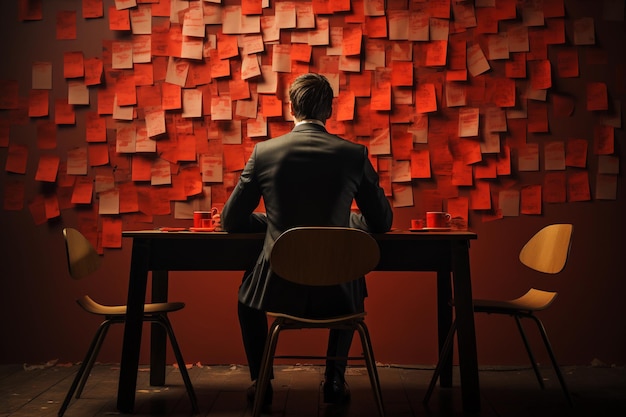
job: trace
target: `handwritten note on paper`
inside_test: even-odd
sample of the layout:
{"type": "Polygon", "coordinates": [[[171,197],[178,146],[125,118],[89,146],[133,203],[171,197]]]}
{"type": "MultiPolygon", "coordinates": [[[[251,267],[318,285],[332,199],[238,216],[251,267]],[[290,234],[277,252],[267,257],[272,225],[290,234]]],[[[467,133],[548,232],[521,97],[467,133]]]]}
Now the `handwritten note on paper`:
{"type": "Polygon", "coordinates": [[[48,116],[49,112],[49,90],[32,90],[29,92],[28,111],[28,117],[43,117],[48,116]]]}
{"type": "Polygon", "coordinates": [[[590,190],[588,172],[586,171],[578,171],[569,173],[567,177],[567,196],[569,202],[584,201],[589,201],[591,197],[590,190]]]}
{"type": "Polygon", "coordinates": [[[479,44],[472,44],[467,47],[467,61],[468,69],[473,77],[475,77],[489,70],[490,66],[479,44]]]}
{"type": "Polygon", "coordinates": [[[91,204],[92,200],[93,191],[94,185],[94,178],[87,176],[78,176],[76,179],[71,199],[71,203],[76,204],[91,204]]]}
{"type": "Polygon", "coordinates": [[[609,155],[614,153],[615,148],[614,129],[612,126],[597,125],[594,126],[593,147],[594,154],[599,155],[609,155]]]}
{"type": "Polygon", "coordinates": [[[538,215],[542,213],[542,189],[541,185],[528,185],[521,188],[520,195],[520,213],[528,215],[538,215]]]}
{"type": "Polygon", "coordinates": [[[566,165],[565,154],[565,146],[564,142],[560,141],[552,141],[544,144],[544,167],[546,171],[565,170],[566,165]]]}
{"type": "Polygon", "coordinates": [[[562,203],[566,202],[566,184],[567,178],[565,172],[551,172],[544,175],[543,186],[543,200],[547,203],[562,203]]]}
{"type": "Polygon", "coordinates": [[[521,171],[539,171],[539,147],[537,143],[529,143],[524,146],[518,148],[518,169],[521,171]]]}
{"type": "Polygon", "coordinates": [[[212,182],[219,183],[223,181],[223,165],[222,156],[215,156],[208,154],[202,154],[200,157],[200,163],[202,175],[202,182],[205,183],[212,182]]]}
{"type": "Polygon", "coordinates": [[[451,181],[452,185],[459,186],[473,186],[473,169],[472,165],[468,165],[462,160],[454,160],[452,166],[452,174],[451,181]]]}
{"type": "Polygon", "coordinates": [[[501,190],[498,195],[498,206],[503,216],[519,216],[520,212],[520,191],[511,189],[507,189],[505,190],[501,190]]]}
{"type": "Polygon", "coordinates": [[[414,205],[413,189],[409,183],[396,183],[391,183],[392,193],[392,207],[410,207],[414,205]]]}
{"type": "Polygon", "coordinates": [[[589,82],[586,87],[587,95],[587,111],[605,111],[609,108],[607,87],[605,83],[601,82],[589,82]]]}
{"type": "Polygon", "coordinates": [[[574,19],[573,28],[574,26],[574,45],[595,45],[595,30],[594,19],[591,17],[583,17],[585,18],[574,19]]]}
{"type": "Polygon", "coordinates": [[[458,136],[461,137],[474,137],[478,136],[479,122],[479,109],[467,107],[459,109],[458,136]]]}

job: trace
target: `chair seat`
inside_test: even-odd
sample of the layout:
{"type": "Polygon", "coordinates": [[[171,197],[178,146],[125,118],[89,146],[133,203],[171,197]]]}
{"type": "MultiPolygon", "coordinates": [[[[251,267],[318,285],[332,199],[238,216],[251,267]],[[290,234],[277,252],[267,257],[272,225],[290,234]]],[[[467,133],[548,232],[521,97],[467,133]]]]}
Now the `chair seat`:
{"type": "Polygon", "coordinates": [[[473,299],[474,310],[478,312],[516,312],[520,311],[525,312],[531,312],[544,310],[550,306],[558,294],[557,292],[545,291],[531,288],[527,293],[515,299],[507,300],[473,299]]]}
{"type": "Polygon", "coordinates": [[[357,319],[362,319],[366,316],[366,312],[357,313],[346,315],[322,319],[317,319],[305,318],[282,313],[268,312],[267,315],[278,318],[283,318],[291,321],[305,323],[311,325],[328,325],[341,323],[351,321],[357,319]]]}
{"type": "MultiPolygon", "coordinates": [[[[88,296],[86,295],[77,300],[77,303],[86,311],[93,314],[107,316],[125,316],[127,309],[125,305],[119,305],[109,306],[98,303],[88,296]]],[[[186,305],[182,302],[168,302],[166,303],[146,303],[144,306],[144,314],[159,314],[177,311],[183,309],[186,305]]]]}

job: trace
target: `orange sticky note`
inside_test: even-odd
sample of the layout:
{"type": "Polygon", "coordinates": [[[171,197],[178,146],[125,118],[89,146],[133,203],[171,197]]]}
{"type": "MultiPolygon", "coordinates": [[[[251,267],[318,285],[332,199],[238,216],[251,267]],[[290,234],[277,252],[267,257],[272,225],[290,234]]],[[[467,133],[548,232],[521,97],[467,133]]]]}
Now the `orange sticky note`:
{"type": "Polygon", "coordinates": [[[84,63],[84,57],[82,51],[73,51],[71,52],[64,52],[63,57],[63,70],[64,78],[77,78],[85,76],[84,63]]]}
{"type": "Polygon", "coordinates": [[[59,155],[41,155],[39,161],[37,169],[35,176],[35,181],[51,182],[55,182],[57,177],[60,160],[59,155]]]}
{"type": "Polygon", "coordinates": [[[363,34],[362,30],[360,26],[349,26],[344,28],[343,32],[342,47],[342,54],[346,56],[357,55],[361,54],[362,40],[363,34]]]}
{"type": "Polygon", "coordinates": [[[523,187],[520,192],[520,213],[530,215],[537,215],[542,213],[542,189],[541,185],[535,185],[528,185],[523,187]]]}
{"type": "Polygon", "coordinates": [[[5,169],[7,172],[11,172],[19,174],[25,174],[26,170],[28,154],[28,147],[25,145],[11,143],[8,148],[8,152],[6,162],[5,169]]]}
{"type": "Polygon", "coordinates": [[[569,48],[560,49],[557,53],[557,73],[559,77],[563,78],[567,78],[578,77],[579,75],[578,52],[576,48],[571,47],[569,48]]]}
{"type": "Polygon", "coordinates": [[[57,125],[62,124],[67,124],[72,125],[76,123],[75,113],[73,105],[69,104],[66,98],[60,99],[55,99],[55,122],[57,125]]]}
{"type": "Polygon", "coordinates": [[[37,149],[55,149],[57,145],[56,138],[56,124],[47,120],[42,120],[37,122],[37,149]]]}
{"type": "Polygon", "coordinates": [[[411,178],[431,178],[430,156],[430,152],[426,149],[422,150],[412,150],[410,155],[411,167],[411,178]]]}
{"type": "Polygon", "coordinates": [[[278,117],[282,116],[283,107],[282,105],[282,101],[275,96],[271,95],[261,95],[261,114],[265,117],[278,117]]]}
{"type": "Polygon", "coordinates": [[[120,218],[106,216],[102,216],[102,248],[122,248],[122,219],[120,218]]]}
{"type": "Polygon", "coordinates": [[[392,64],[391,78],[391,82],[392,86],[406,86],[408,87],[413,86],[413,62],[409,61],[393,61],[392,64]]]}
{"type": "Polygon", "coordinates": [[[106,142],[107,139],[106,134],[106,119],[101,117],[95,112],[91,112],[86,114],[86,133],[85,138],[86,142],[106,142]]]}
{"type": "Polygon", "coordinates": [[[109,29],[113,31],[129,31],[131,30],[129,9],[116,10],[118,9],[114,6],[110,6],[108,10],[109,14],[109,29]]]}
{"type": "Polygon", "coordinates": [[[308,63],[311,60],[312,46],[305,44],[297,45],[297,47],[291,48],[290,54],[290,58],[292,61],[296,61],[308,63]]]}
{"type": "Polygon", "coordinates": [[[354,92],[350,91],[341,91],[339,96],[336,100],[337,106],[336,120],[341,121],[348,121],[354,119],[355,103],[355,96],[354,92]]]}
{"type": "Polygon", "coordinates": [[[84,77],[85,85],[89,86],[92,85],[97,85],[101,84],[102,80],[103,70],[103,61],[97,57],[92,58],[84,59],[84,77]]]}
{"type": "Polygon", "coordinates": [[[426,113],[433,112],[437,111],[437,103],[435,91],[435,85],[431,83],[419,83],[415,93],[416,109],[416,113],[426,113]]]}
{"type": "Polygon", "coordinates": [[[585,201],[590,201],[590,190],[588,172],[586,171],[578,171],[576,172],[570,172],[567,177],[567,192],[568,202],[585,201]]]}
{"type": "Polygon", "coordinates": [[[605,83],[601,82],[589,82],[586,87],[587,95],[587,110],[592,111],[604,110],[608,110],[608,98],[607,87],[605,83]]]}
{"type": "Polygon", "coordinates": [[[88,147],[88,158],[90,166],[103,166],[108,164],[109,160],[108,145],[105,143],[98,143],[94,144],[90,144],[88,147]]]}
{"type": "Polygon", "coordinates": [[[587,159],[588,141],[585,139],[568,139],[566,143],[566,156],[565,160],[566,166],[570,166],[580,168],[585,168],[587,164],[587,159]]]}
{"type": "Polygon", "coordinates": [[[534,61],[530,61],[529,64],[530,80],[530,84],[532,88],[537,90],[550,88],[552,86],[551,79],[551,66],[549,60],[538,60],[534,61]]]}
{"type": "Polygon", "coordinates": [[[549,172],[544,175],[543,188],[543,200],[547,203],[564,203],[566,200],[566,176],[565,172],[549,172]]]}
{"type": "Polygon", "coordinates": [[[48,116],[49,112],[49,90],[31,90],[29,94],[28,117],[41,117],[48,116]]]}
{"type": "Polygon", "coordinates": [[[94,186],[93,178],[88,176],[80,176],[76,178],[71,199],[71,203],[76,204],[90,204],[92,201],[93,188],[94,186]]]}
{"type": "Polygon", "coordinates": [[[610,155],[614,153],[614,128],[611,126],[600,125],[596,125],[594,128],[594,135],[593,150],[595,155],[610,155]]]}

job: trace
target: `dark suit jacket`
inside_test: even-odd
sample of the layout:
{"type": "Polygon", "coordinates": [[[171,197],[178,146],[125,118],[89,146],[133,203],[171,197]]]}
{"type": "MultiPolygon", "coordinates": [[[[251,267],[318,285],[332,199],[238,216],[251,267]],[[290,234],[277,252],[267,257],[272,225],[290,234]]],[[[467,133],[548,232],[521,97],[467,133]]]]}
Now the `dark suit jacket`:
{"type": "Polygon", "coordinates": [[[281,233],[295,226],[348,226],[361,228],[373,232],[387,232],[391,227],[393,214],[389,203],[378,183],[378,176],[368,159],[367,148],[327,133],[324,127],[310,122],[296,126],[290,133],[257,144],[240,177],[239,181],[226,204],[221,215],[222,228],[229,232],[243,232],[253,230],[266,220],[267,226],[264,247],[253,270],[246,272],[239,293],[239,301],[250,307],[262,310],[324,317],[363,310],[363,300],[366,295],[365,279],[339,286],[315,288],[297,285],[284,280],[272,273],[269,267],[269,257],[273,243],[281,233]],[[267,217],[253,212],[263,197],[267,217]],[[353,199],[359,208],[360,214],[350,213],[353,199]]]}

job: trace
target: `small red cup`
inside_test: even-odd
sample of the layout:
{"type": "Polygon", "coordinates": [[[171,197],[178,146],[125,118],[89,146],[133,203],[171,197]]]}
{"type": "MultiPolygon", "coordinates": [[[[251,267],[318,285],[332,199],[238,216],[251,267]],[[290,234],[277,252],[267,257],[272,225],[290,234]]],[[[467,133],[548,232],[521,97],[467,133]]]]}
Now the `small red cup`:
{"type": "Polygon", "coordinates": [[[423,220],[421,219],[411,219],[411,229],[415,230],[422,229],[423,227],[423,220]]]}

